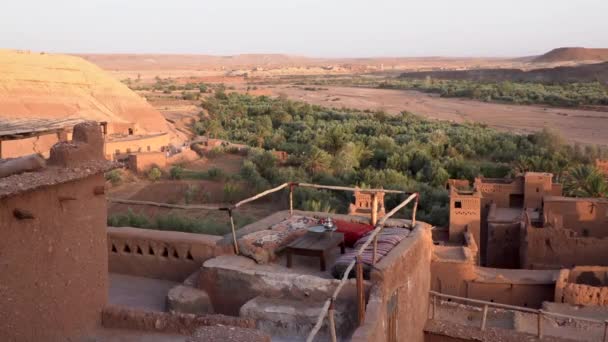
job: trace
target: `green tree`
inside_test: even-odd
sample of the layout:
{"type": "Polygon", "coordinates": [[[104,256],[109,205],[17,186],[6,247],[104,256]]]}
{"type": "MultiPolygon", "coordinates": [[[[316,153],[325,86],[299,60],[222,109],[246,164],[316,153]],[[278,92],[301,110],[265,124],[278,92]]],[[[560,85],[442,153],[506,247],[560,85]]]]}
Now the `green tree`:
{"type": "Polygon", "coordinates": [[[316,174],[327,171],[332,161],[332,157],[328,153],[323,150],[316,147],[312,147],[307,157],[305,162],[305,166],[308,172],[312,174],[316,174]]]}
{"type": "Polygon", "coordinates": [[[608,197],[608,184],[603,174],[599,172],[596,168],[590,165],[584,164],[571,168],[565,178],[564,185],[564,191],[568,196],[583,197],[608,197]]]}

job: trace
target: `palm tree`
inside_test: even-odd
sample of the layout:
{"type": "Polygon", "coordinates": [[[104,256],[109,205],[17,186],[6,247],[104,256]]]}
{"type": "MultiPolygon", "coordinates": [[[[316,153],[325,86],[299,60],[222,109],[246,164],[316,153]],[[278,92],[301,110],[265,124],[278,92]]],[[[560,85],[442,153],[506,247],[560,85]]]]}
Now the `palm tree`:
{"type": "Polygon", "coordinates": [[[567,195],[577,197],[608,197],[608,183],[604,177],[599,171],[598,169],[590,165],[584,164],[571,168],[565,177],[564,190],[567,195]]]}
{"type": "Polygon", "coordinates": [[[312,174],[314,174],[325,171],[328,169],[332,160],[331,156],[323,150],[316,147],[313,147],[310,152],[305,163],[307,170],[312,174]]]}

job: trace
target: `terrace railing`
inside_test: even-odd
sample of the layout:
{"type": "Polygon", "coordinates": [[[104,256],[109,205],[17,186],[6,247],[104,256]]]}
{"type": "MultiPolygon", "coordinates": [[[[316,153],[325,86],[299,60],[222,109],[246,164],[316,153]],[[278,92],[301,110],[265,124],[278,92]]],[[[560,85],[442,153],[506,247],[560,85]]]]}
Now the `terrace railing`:
{"type": "Polygon", "coordinates": [[[371,222],[375,227],[363,245],[357,250],[355,259],[349,265],[331,297],[326,300],[316,323],[306,341],[312,341],[322,326],[325,316],[329,322],[329,328],[332,341],[337,341],[334,314],[334,303],[348,279],[350,273],[355,267],[358,310],[358,321],[360,326],[365,320],[365,293],[363,275],[362,253],[373,243],[372,264],[377,262],[377,251],[378,235],[384,228],[385,222],[408,204],[414,201],[411,224],[413,228],[416,224],[416,213],[419,200],[419,193],[413,193],[378,221],[378,193],[407,194],[403,191],[383,189],[365,189],[350,187],[321,185],[317,184],[288,182],[240,201],[231,206],[224,207],[209,205],[181,205],[122,199],[108,198],[109,202],[113,203],[154,206],[166,208],[185,209],[214,210],[227,211],[229,216],[234,250],[236,254],[240,255],[233,216],[233,211],[246,204],[289,187],[289,212],[293,215],[293,195],[295,187],[304,187],[329,190],[353,192],[357,191],[371,194],[372,198],[371,222]]]}
{"type": "Polygon", "coordinates": [[[537,337],[542,340],[543,334],[543,317],[552,317],[566,319],[581,322],[586,322],[603,325],[604,329],[602,342],[608,342],[608,320],[604,321],[584,317],[561,314],[540,309],[534,309],[486,301],[444,294],[433,291],[429,291],[430,301],[429,305],[432,305],[432,307],[430,319],[435,319],[437,307],[437,298],[442,298],[474,304],[483,308],[482,319],[480,325],[480,330],[485,331],[487,322],[487,318],[488,308],[490,307],[533,314],[537,315],[537,337]]]}
{"type": "Polygon", "coordinates": [[[384,216],[376,224],[376,226],[364,244],[357,250],[355,258],[347,267],[340,282],[331,297],[324,303],[317,321],[307,338],[307,342],[312,342],[314,338],[322,326],[325,317],[328,317],[329,327],[332,342],[337,340],[336,335],[334,315],[334,304],[344,285],[348,279],[350,273],[355,266],[357,295],[358,318],[359,326],[365,321],[365,294],[363,281],[362,254],[369,245],[373,243],[373,249],[372,264],[376,263],[376,255],[378,235],[384,228],[384,223],[397,212],[411,202],[415,200],[412,216],[412,228],[417,223],[415,219],[419,196],[419,193],[414,193],[384,216]]]}

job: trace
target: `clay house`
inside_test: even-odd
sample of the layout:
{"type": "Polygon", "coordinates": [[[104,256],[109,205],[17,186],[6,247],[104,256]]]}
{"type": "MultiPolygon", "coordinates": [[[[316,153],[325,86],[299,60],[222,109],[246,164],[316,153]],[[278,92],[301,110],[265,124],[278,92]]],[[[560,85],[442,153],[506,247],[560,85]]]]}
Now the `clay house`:
{"type": "Polygon", "coordinates": [[[272,153],[280,164],[285,164],[287,161],[289,156],[287,152],[283,151],[279,151],[273,150],[272,153]]]}
{"type": "Polygon", "coordinates": [[[2,257],[0,281],[0,319],[4,322],[0,326],[0,339],[6,341],[56,341],[82,337],[101,325],[101,314],[108,297],[108,256],[106,246],[106,202],[104,192],[104,173],[114,166],[103,158],[103,137],[97,123],[85,122],[74,126],[72,140],[59,142],[51,148],[49,157],[46,161],[36,154],[12,159],[0,159],[0,246],[2,257]]]}
{"type": "Polygon", "coordinates": [[[71,139],[73,125],[83,121],[79,119],[30,119],[16,118],[6,119],[0,118],[0,158],[14,158],[35,153],[40,154],[48,158],[51,147],[58,142],[71,139]]]}

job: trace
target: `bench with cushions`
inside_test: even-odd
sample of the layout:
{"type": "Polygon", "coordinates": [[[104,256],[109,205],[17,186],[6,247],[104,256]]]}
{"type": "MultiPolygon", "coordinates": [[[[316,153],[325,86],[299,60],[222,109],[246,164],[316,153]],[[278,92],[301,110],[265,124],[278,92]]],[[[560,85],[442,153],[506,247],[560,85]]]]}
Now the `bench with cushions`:
{"type": "MultiPolygon", "coordinates": [[[[380,261],[385,256],[404,238],[408,236],[410,232],[410,230],[403,228],[384,228],[378,235],[377,251],[376,256],[376,262],[380,261]]],[[[372,232],[368,232],[356,241],[354,245],[354,251],[348,252],[338,257],[332,268],[332,275],[338,279],[342,277],[348,266],[355,258],[356,252],[367,240],[370,236],[372,232]]],[[[373,249],[373,243],[371,243],[364,251],[362,255],[363,273],[365,279],[369,279],[370,272],[372,267],[373,249]]],[[[348,277],[353,279],[355,276],[355,269],[353,268],[348,277]]]]}

